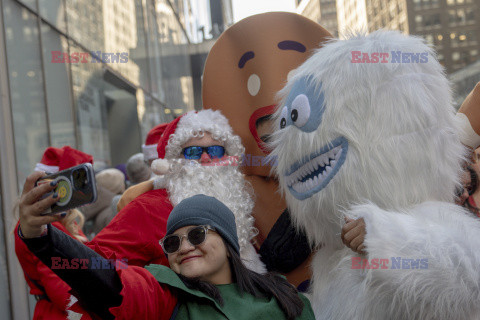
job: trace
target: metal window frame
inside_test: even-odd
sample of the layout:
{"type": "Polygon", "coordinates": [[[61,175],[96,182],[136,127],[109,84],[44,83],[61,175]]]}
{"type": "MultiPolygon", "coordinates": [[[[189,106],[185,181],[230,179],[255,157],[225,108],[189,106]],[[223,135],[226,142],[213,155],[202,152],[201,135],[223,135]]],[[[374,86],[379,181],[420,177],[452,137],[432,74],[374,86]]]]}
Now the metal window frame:
{"type": "Polygon", "coordinates": [[[14,202],[17,197],[18,184],[16,174],[17,170],[16,165],[13,123],[11,108],[10,89],[8,75],[8,66],[6,52],[6,40],[3,15],[3,2],[0,0],[0,70],[6,70],[0,73],[0,148],[0,171],[2,202],[2,217],[4,224],[4,231],[6,250],[7,269],[11,311],[13,320],[28,319],[32,318],[29,311],[28,292],[26,282],[24,278],[22,269],[16,257],[14,246],[14,238],[11,234],[11,231],[16,222],[13,214],[14,202]]]}

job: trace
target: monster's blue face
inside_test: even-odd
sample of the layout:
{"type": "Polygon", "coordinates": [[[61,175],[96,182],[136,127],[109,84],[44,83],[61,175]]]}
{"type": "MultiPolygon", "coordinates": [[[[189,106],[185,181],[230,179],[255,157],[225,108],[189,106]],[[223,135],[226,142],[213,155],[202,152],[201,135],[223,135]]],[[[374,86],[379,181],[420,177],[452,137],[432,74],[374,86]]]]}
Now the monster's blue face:
{"type": "MultiPolygon", "coordinates": [[[[329,142],[317,150],[311,150],[310,154],[303,157],[289,166],[283,173],[286,185],[291,194],[298,200],[303,200],[310,197],[324,188],[338,172],[345,160],[348,148],[348,143],[346,139],[340,136],[329,142]]],[[[321,89],[321,85],[317,86],[308,78],[302,78],[294,84],[286,100],[285,105],[281,112],[279,125],[279,129],[283,129],[289,126],[294,126],[299,130],[303,132],[313,134],[322,124],[322,120],[326,107],[324,94],[321,89]]]]}

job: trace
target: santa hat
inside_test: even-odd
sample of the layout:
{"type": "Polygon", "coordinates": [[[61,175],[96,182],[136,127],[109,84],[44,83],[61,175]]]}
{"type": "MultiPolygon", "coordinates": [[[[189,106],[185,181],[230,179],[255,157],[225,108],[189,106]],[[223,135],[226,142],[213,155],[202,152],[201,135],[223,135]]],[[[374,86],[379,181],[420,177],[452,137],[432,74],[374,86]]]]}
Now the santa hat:
{"type": "Polygon", "coordinates": [[[159,125],[158,125],[151,129],[148,133],[146,139],[145,144],[142,145],[142,149],[144,157],[144,159],[148,161],[149,160],[157,159],[158,158],[157,153],[157,144],[160,138],[168,125],[168,123],[164,123],[159,125]]]}
{"type": "Polygon", "coordinates": [[[67,169],[83,163],[89,163],[93,164],[93,158],[91,155],[87,154],[75,149],[68,146],[65,146],[61,148],[48,147],[45,151],[41,160],[41,162],[36,164],[35,171],[44,171],[49,173],[53,173],[67,169]]]}
{"type": "Polygon", "coordinates": [[[204,132],[209,132],[214,140],[224,142],[227,155],[239,157],[245,151],[238,136],[234,135],[226,117],[222,115],[220,111],[207,109],[209,110],[191,111],[169,123],[162,135],[158,143],[157,150],[159,159],[155,160],[152,164],[152,170],[157,174],[165,174],[168,170],[170,166],[168,160],[180,158],[183,145],[192,138],[203,136],[204,132]]]}

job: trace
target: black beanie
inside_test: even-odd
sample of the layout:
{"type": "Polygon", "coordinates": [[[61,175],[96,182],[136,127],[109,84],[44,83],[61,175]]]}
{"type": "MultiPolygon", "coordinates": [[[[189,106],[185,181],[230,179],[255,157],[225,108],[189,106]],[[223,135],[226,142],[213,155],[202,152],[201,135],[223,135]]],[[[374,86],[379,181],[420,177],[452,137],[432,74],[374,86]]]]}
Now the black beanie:
{"type": "Polygon", "coordinates": [[[239,253],[239,247],[234,214],[230,209],[221,202],[215,198],[200,194],[182,200],[171,212],[167,221],[167,235],[171,234],[178,229],[187,226],[208,225],[214,228],[222,237],[226,241],[239,253]]]}

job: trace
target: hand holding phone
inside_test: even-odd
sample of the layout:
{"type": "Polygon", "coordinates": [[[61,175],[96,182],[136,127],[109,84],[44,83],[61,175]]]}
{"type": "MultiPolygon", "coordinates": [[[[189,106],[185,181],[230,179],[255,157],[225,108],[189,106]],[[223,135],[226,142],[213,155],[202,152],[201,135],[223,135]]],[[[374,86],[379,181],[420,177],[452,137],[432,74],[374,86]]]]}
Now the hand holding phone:
{"type": "Polygon", "coordinates": [[[89,203],[95,202],[97,197],[95,177],[92,165],[89,163],[85,163],[56,173],[47,175],[38,180],[36,184],[37,186],[54,181],[58,182],[56,188],[51,192],[44,195],[42,199],[47,197],[54,193],[58,194],[58,201],[49,208],[44,214],[54,214],[60,212],[65,212],[71,209],[76,208],[89,203]]]}

